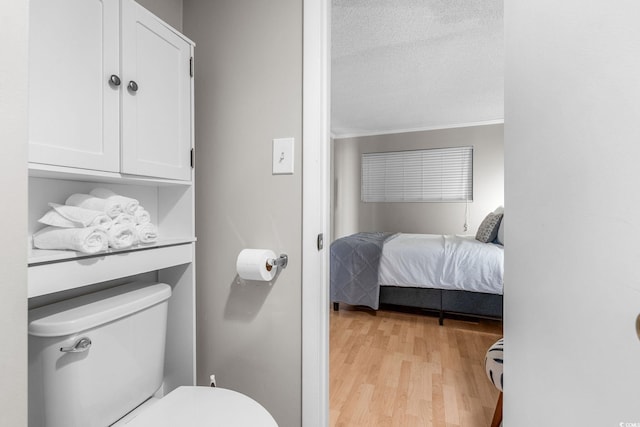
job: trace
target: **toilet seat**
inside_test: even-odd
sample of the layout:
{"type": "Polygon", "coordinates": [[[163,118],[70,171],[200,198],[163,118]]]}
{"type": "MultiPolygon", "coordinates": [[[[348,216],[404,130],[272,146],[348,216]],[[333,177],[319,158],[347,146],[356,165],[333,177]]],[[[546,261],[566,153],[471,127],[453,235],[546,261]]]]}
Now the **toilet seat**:
{"type": "Polygon", "coordinates": [[[125,424],[126,427],[174,427],[178,426],[191,427],[209,427],[214,426],[237,427],[277,427],[277,424],[271,415],[256,401],[238,392],[221,388],[186,386],[175,389],[153,405],[125,424]]]}

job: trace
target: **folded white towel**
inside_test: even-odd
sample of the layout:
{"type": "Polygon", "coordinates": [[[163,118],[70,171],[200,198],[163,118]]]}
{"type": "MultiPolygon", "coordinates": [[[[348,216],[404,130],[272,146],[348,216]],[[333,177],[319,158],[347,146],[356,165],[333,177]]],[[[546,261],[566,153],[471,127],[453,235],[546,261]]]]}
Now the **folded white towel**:
{"type": "Polygon", "coordinates": [[[142,207],[143,206],[138,206],[134,214],[135,220],[136,220],[136,224],[145,224],[150,222],[151,218],[149,212],[142,207]]]}
{"type": "Polygon", "coordinates": [[[108,240],[106,232],[102,229],[98,227],[72,228],[64,228],[49,226],[33,234],[33,242],[35,247],[40,249],[73,250],[80,252],[91,254],[98,252],[104,248],[105,244],[108,240]]]}
{"type": "Polygon", "coordinates": [[[128,224],[117,224],[119,225],[114,225],[107,231],[108,235],[109,247],[116,249],[124,249],[132,246],[136,241],[137,237],[137,233],[134,225],[128,224]]]}
{"type": "Polygon", "coordinates": [[[112,199],[105,199],[85,194],[76,193],[68,197],[65,203],[66,205],[75,206],[87,209],[100,211],[103,212],[111,218],[114,218],[123,212],[123,206],[121,201],[112,199]]]}
{"type": "Polygon", "coordinates": [[[123,213],[112,219],[114,225],[122,225],[120,224],[136,225],[136,221],[134,216],[124,213],[123,213]]]}
{"type": "Polygon", "coordinates": [[[146,244],[153,243],[157,241],[158,237],[158,232],[157,228],[154,224],[150,223],[146,223],[144,224],[140,224],[136,226],[137,235],[137,239],[139,243],[146,244]]]}
{"type": "Polygon", "coordinates": [[[90,193],[93,196],[108,200],[112,200],[121,204],[125,213],[132,215],[134,214],[139,205],[138,200],[124,196],[119,195],[111,190],[103,188],[96,188],[90,191],[90,193]]]}
{"type": "Polygon", "coordinates": [[[38,221],[39,222],[46,225],[59,227],[64,228],[74,228],[83,227],[82,225],[68,219],[61,215],[53,209],[51,209],[44,214],[38,221]]]}
{"type": "Polygon", "coordinates": [[[104,229],[108,229],[111,225],[112,221],[104,212],[86,209],[75,206],[70,206],[53,203],[49,203],[49,206],[53,208],[37,221],[47,225],[66,228],[70,228],[94,226],[98,226],[104,229]]]}

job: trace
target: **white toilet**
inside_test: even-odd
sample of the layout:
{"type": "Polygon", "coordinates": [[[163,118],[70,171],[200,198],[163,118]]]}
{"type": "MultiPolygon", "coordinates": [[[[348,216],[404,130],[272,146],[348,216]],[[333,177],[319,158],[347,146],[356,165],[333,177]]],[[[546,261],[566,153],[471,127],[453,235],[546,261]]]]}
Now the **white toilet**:
{"type": "Polygon", "coordinates": [[[165,284],[135,282],[34,309],[29,311],[29,427],[177,427],[219,426],[232,427],[278,427],[273,418],[259,403],[240,393],[220,388],[186,386],[177,388],[160,399],[153,397],[162,385],[168,299],[171,295],[171,287],[165,284]]]}

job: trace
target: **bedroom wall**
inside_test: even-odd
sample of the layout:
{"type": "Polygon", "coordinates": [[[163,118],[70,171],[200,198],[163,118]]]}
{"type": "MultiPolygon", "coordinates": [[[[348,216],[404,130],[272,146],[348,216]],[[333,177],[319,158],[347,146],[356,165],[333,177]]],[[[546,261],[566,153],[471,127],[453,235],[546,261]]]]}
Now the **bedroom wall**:
{"type": "Polygon", "coordinates": [[[332,170],[333,194],[332,198],[333,204],[332,208],[333,216],[333,239],[360,231],[359,219],[360,211],[360,146],[359,139],[333,139],[333,165],[332,170]]]}
{"type": "Polygon", "coordinates": [[[216,374],[219,386],[230,388],[251,396],[267,408],[281,427],[300,427],[301,420],[302,319],[301,315],[302,193],[302,0],[228,0],[210,1],[184,0],[184,33],[196,42],[195,100],[196,147],[197,323],[197,367],[199,384],[208,384],[209,373],[216,374]],[[243,248],[271,248],[277,253],[288,253],[289,264],[272,284],[239,282],[236,273],[236,257],[243,248]],[[295,175],[272,175],[272,138],[295,137],[295,175]]]}
{"type": "Polygon", "coordinates": [[[397,231],[413,233],[455,234],[475,234],[477,228],[486,215],[504,202],[504,161],[503,124],[481,126],[340,139],[334,141],[334,168],[335,238],[361,231],[397,231]],[[364,203],[360,201],[360,161],[362,153],[464,146],[474,146],[474,201],[468,205],[469,211],[469,228],[467,233],[463,229],[465,218],[465,203],[364,203]]]}
{"type": "Polygon", "coordinates": [[[640,348],[636,320],[640,312],[640,278],[638,272],[640,256],[640,199],[636,188],[640,178],[640,55],[640,3],[636,1],[614,0],[608,2],[575,0],[526,2],[509,0],[505,1],[506,37],[505,127],[506,189],[508,248],[505,252],[505,378],[504,425],[523,427],[554,426],[636,426],[640,421],[639,391],[640,377],[640,348]]]}
{"type": "Polygon", "coordinates": [[[0,57],[0,141],[2,145],[2,154],[0,158],[0,192],[4,200],[0,207],[0,220],[3,225],[0,249],[0,333],[2,340],[0,352],[0,426],[27,427],[27,421],[27,203],[27,100],[28,5],[28,1],[7,1],[0,3],[0,38],[3,42],[2,53],[0,57]]]}

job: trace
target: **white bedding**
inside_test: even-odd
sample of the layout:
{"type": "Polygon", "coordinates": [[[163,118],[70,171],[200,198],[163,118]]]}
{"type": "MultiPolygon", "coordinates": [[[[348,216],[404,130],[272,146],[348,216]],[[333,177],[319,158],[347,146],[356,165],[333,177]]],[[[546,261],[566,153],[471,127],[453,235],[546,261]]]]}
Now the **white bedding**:
{"type": "Polygon", "coordinates": [[[378,276],[378,281],[381,286],[393,286],[431,288],[472,291],[496,294],[503,294],[504,248],[496,244],[479,242],[472,236],[417,234],[398,233],[387,240],[383,247],[378,276]]]}

